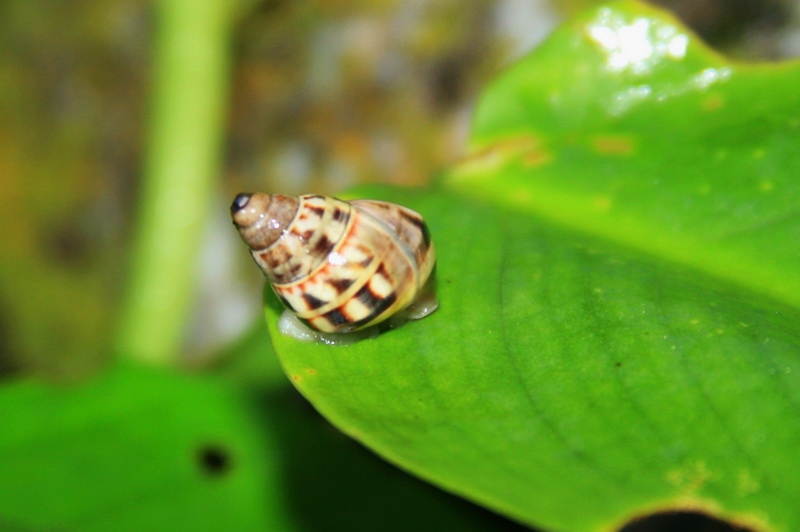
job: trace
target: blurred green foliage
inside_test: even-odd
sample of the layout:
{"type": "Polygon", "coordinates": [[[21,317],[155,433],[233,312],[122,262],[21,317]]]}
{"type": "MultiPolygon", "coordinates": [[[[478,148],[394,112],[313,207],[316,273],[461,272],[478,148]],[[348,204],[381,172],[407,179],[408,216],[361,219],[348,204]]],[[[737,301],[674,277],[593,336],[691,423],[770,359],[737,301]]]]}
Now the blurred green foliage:
{"type": "MultiPolygon", "coordinates": [[[[148,208],[140,174],[170,176],[168,168],[155,171],[142,162],[150,141],[146,109],[159,97],[152,66],[158,37],[169,40],[156,14],[171,0],[153,4],[130,0],[57,2],[13,0],[0,4],[0,188],[0,371],[8,378],[0,390],[0,418],[7,420],[0,453],[10,465],[0,475],[0,527],[22,529],[175,529],[176,518],[183,527],[216,529],[230,525],[253,529],[385,528],[388,521],[399,529],[514,529],[518,526],[435,490],[370,457],[315,416],[291,389],[271,357],[262,331],[212,356],[202,375],[176,369],[159,371],[119,362],[112,347],[124,289],[129,289],[135,218],[148,208]],[[41,375],[63,383],[56,387],[21,373],[41,375]],[[100,374],[83,385],[73,384],[95,372],[100,374]],[[340,486],[364,481],[348,491],[340,486]],[[353,497],[366,504],[351,507],[353,497]]],[[[331,192],[360,181],[420,184],[462,155],[466,119],[478,89],[512,57],[513,39],[492,25],[501,2],[443,0],[426,4],[388,0],[383,2],[242,2],[226,22],[225,36],[212,46],[230,65],[229,90],[227,132],[212,120],[210,138],[228,138],[219,155],[212,141],[203,170],[213,176],[215,163],[221,166],[218,190],[202,191],[198,206],[214,192],[227,199],[240,189],[331,192]]],[[[195,234],[199,243],[182,252],[174,289],[192,288],[204,238],[195,234]]],[[[185,343],[191,317],[185,307],[177,307],[168,330],[185,343]]],[[[173,367],[192,359],[191,348],[178,346],[169,353],[173,367]]],[[[164,138],[154,149],[180,150],[182,138],[164,138]]],[[[550,11],[571,11],[595,2],[566,2],[550,11]]],[[[226,216],[209,205],[209,219],[226,216]]],[[[786,2],[770,2],[780,13],[786,2]]]]}
{"type": "MultiPolygon", "coordinates": [[[[130,256],[131,225],[140,191],[143,141],[155,25],[153,5],[139,0],[88,1],[8,0],[0,6],[0,255],[0,371],[27,370],[67,379],[83,375],[107,359],[130,256]]],[[[519,35],[502,34],[497,22],[501,1],[487,0],[465,4],[452,0],[439,0],[422,5],[402,1],[274,2],[242,2],[229,39],[232,56],[230,111],[221,203],[240,189],[334,192],[357,182],[422,183],[462,154],[465,117],[479,87],[498,71],[519,35]]],[[[790,20],[787,1],[719,3],[668,2],[711,40],[747,55],[775,56],[781,33],[774,30],[790,20]]],[[[552,3],[551,12],[572,14],[597,0],[552,3]]],[[[530,19],[531,27],[552,25],[545,15],[530,19]]]]}

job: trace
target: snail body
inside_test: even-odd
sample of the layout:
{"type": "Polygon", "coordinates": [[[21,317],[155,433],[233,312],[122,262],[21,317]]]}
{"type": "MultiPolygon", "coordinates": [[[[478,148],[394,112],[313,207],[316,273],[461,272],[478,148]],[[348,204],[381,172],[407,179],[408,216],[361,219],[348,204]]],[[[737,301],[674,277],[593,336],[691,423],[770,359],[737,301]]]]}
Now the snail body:
{"type": "Polygon", "coordinates": [[[344,201],[331,197],[316,195],[290,196],[256,193],[238,195],[231,206],[233,220],[242,238],[249,245],[252,256],[283,303],[301,322],[322,333],[343,333],[361,330],[384,321],[425,297],[429,298],[417,317],[421,317],[435,310],[436,305],[430,303],[428,285],[435,263],[435,251],[427,226],[420,214],[403,206],[375,200],[344,201]]]}

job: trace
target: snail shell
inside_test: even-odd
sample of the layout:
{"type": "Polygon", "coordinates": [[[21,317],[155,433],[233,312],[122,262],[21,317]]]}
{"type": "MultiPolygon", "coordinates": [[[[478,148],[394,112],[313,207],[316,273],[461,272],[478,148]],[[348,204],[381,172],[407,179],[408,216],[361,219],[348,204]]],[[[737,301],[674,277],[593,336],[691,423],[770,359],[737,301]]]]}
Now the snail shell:
{"type": "MultiPolygon", "coordinates": [[[[427,294],[427,285],[435,264],[435,250],[427,227],[421,215],[403,206],[375,200],[343,201],[335,198],[317,195],[290,196],[255,193],[237,195],[231,207],[233,221],[256,262],[263,271],[281,301],[305,324],[324,333],[338,333],[356,331],[384,321],[427,294]]],[[[436,304],[426,306],[419,317],[435,310],[436,304]]]]}

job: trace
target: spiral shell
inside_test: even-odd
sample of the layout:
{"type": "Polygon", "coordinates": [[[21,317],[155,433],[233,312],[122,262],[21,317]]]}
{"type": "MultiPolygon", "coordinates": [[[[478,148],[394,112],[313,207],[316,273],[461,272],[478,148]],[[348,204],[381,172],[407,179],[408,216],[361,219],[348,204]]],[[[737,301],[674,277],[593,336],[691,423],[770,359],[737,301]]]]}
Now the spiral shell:
{"type": "Polygon", "coordinates": [[[303,322],[318,331],[339,333],[360,330],[383,321],[412,304],[426,291],[435,263],[435,250],[426,224],[418,213],[400,205],[374,200],[343,201],[335,198],[317,195],[289,196],[255,193],[238,195],[230,208],[234,224],[281,301],[303,322]]]}

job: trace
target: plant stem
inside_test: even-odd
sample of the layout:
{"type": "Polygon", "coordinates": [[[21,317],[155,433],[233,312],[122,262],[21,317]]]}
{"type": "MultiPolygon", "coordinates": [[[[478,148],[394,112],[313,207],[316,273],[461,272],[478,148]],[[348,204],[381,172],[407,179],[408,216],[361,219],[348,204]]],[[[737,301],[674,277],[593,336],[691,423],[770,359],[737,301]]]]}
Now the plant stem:
{"type": "Polygon", "coordinates": [[[131,270],[116,343],[119,354],[135,360],[162,365],[175,365],[178,359],[187,315],[195,288],[198,253],[213,190],[219,170],[225,104],[227,99],[228,41],[231,24],[231,3],[224,0],[162,0],[156,3],[158,26],[156,37],[148,144],[141,194],[139,217],[132,249],[131,270]]]}

